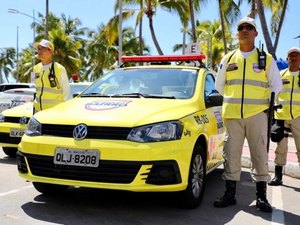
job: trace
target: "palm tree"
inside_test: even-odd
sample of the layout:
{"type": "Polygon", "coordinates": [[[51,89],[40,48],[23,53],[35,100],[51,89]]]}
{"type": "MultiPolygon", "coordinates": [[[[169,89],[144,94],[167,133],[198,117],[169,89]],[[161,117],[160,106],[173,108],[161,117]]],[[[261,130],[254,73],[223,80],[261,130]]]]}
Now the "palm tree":
{"type": "Polygon", "coordinates": [[[14,48],[4,48],[0,49],[0,83],[3,83],[3,74],[5,77],[7,82],[9,82],[9,78],[8,80],[9,75],[14,67],[15,58],[16,56],[16,52],[14,48]]]}
{"type": "Polygon", "coordinates": [[[275,49],[273,47],[272,42],[268,29],[265,15],[264,11],[264,7],[262,1],[260,0],[256,0],[257,10],[260,20],[262,28],[263,35],[267,46],[268,51],[276,60],[275,49]]]}
{"type": "MultiPolygon", "coordinates": [[[[195,16],[195,12],[199,12],[200,10],[200,5],[205,3],[208,1],[206,0],[187,0],[187,2],[189,9],[188,14],[189,14],[191,26],[192,38],[193,43],[195,43],[197,40],[196,31],[195,16]]],[[[186,29],[185,27],[182,29],[186,29]]]]}
{"type": "MultiPolygon", "coordinates": [[[[81,47],[86,44],[86,40],[82,37],[90,31],[86,28],[78,28],[81,24],[80,19],[75,19],[67,18],[63,13],[61,18],[57,17],[51,13],[49,13],[48,18],[49,29],[48,34],[48,39],[54,44],[55,48],[53,59],[58,62],[65,66],[67,73],[69,77],[74,73],[78,73],[81,65],[81,59],[79,53],[84,53],[85,51],[81,47]]],[[[27,77],[21,78],[25,80],[29,80],[30,74],[33,68],[31,62],[32,58],[32,54],[26,48],[21,54],[21,62],[20,71],[27,77]]],[[[45,27],[43,23],[37,23],[32,25],[36,30],[36,40],[37,42],[44,38],[45,34],[45,27]]],[[[38,15],[40,21],[45,21],[44,17],[40,12],[38,15]]],[[[35,62],[40,62],[37,58],[35,62]]]]}
{"type": "Polygon", "coordinates": [[[17,77],[17,75],[16,70],[13,74],[14,78],[20,82],[26,82],[24,83],[30,82],[30,74],[32,71],[32,65],[33,67],[32,59],[33,55],[32,54],[32,47],[30,47],[23,49],[24,50],[20,53],[19,66],[19,74],[22,76],[17,77]]]}
{"type": "MultiPolygon", "coordinates": [[[[122,6],[124,3],[125,7],[129,7],[129,10],[127,9],[124,11],[123,11],[122,15],[125,13],[128,13],[124,15],[126,15],[133,16],[133,15],[136,10],[134,8],[136,4],[139,8],[137,11],[138,11],[136,19],[135,27],[138,27],[139,29],[139,46],[140,50],[139,55],[143,55],[143,48],[144,48],[142,44],[143,42],[143,17],[144,13],[143,10],[144,0],[122,0],[122,6]],[[131,7],[134,9],[130,9],[131,7]]],[[[119,10],[119,0],[117,0],[114,7],[115,13],[119,10]]],[[[128,17],[125,17],[125,18],[122,16],[123,19],[124,20],[128,19],[128,17]]]]}
{"type": "Polygon", "coordinates": [[[280,35],[281,28],[285,17],[285,13],[288,6],[288,0],[247,0],[247,2],[251,4],[251,10],[249,14],[254,19],[257,13],[259,16],[260,21],[264,38],[267,48],[268,52],[275,58],[273,59],[277,59],[276,55],[276,51],[280,35]],[[270,33],[267,25],[264,8],[265,9],[266,8],[270,9],[272,13],[271,22],[271,30],[272,36],[275,36],[275,42],[273,46],[270,33]]]}
{"type": "MultiPolygon", "coordinates": [[[[33,25],[32,23],[32,28],[33,26],[35,27],[36,31],[36,40],[40,40],[46,37],[46,28],[45,30],[46,19],[44,15],[40,13],[38,13],[38,21],[41,21],[39,22],[35,22],[35,24],[33,25]]],[[[53,29],[57,29],[61,27],[62,26],[61,23],[60,18],[56,17],[54,14],[50,13],[48,15],[48,32],[53,29]]],[[[48,36],[47,34],[47,40],[49,37],[48,36]]]]}
{"type": "MultiPolygon", "coordinates": [[[[157,50],[158,54],[163,55],[163,52],[158,42],[154,29],[153,21],[153,17],[157,11],[158,7],[162,8],[164,10],[171,12],[177,13],[179,17],[181,22],[186,25],[188,21],[188,6],[185,0],[147,0],[143,1],[139,0],[123,0],[125,8],[126,7],[134,7],[138,5],[140,7],[137,18],[136,23],[136,25],[141,23],[142,15],[146,15],[149,21],[149,27],[151,34],[152,39],[157,50]]],[[[116,3],[116,7],[118,7],[117,1],[116,3]]]]}
{"type": "Polygon", "coordinates": [[[69,77],[74,73],[78,73],[78,71],[81,65],[81,61],[79,58],[78,50],[81,48],[81,43],[78,41],[74,41],[72,36],[68,36],[62,29],[58,29],[54,30],[52,28],[49,32],[49,40],[54,44],[55,48],[54,54],[53,56],[53,60],[60,63],[61,64],[66,68],[67,73],[69,77]]]}
{"type": "Polygon", "coordinates": [[[222,41],[223,39],[224,51],[226,55],[228,53],[227,49],[226,32],[226,28],[229,27],[230,29],[230,24],[232,24],[238,17],[240,13],[239,7],[240,3],[240,0],[236,5],[235,1],[231,0],[218,0],[219,15],[220,17],[222,33],[222,41]]]}
{"type": "MultiPolygon", "coordinates": [[[[200,23],[197,19],[196,23],[197,25],[197,37],[200,37],[199,38],[198,42],[202,44],[204,54],[205,53],[206,53],[207,59],[207,63],[208,67],[210,67],[214,69],[217,69],[217,65],[219,64],[221,60],[224,55],[225,49],[224,51],[224,46],[222,43],[223,34],[220,21],[217,20],[212,22],[210,21],[204,21],[200,23]]],[[[236,48],[237,44],[234,43],[235,38],[232,36],[231,32],[226,32],[225,37],[229,44],[228,43],[227,49],[232,50],[236,48]]]]}
{"type": "MultiPolygon", "coordinates": [[[[274,7],[274,11],[273,9],[274,15],[272,13],[272,20],[276,21],[276,17],[277,19],[279,16],[278,26],[277,30],[276,28],[272,29],[272,33],[276,33],[274,45],[275,51],[276,52],[278,44],[281,31],[282,26],[284,21],[286,10],[288,6],[288,0],[284,0],[282,6],[283,7],[274,7]]],[[[273,28],[273,25],[272,26],[273,28]]]]}
{"type": "Polygon", "coordinates": [[[81,41],[86,39],[82,38],[87,35],[90,31],[90,29],[86,27],[81,27],[82,23],[81,22],[78,18],[74,18],[74,19],[70,17],[67,18],[65,14],[62,14],[61,17],[60,21],[60,25],[66,34],[70,36],[71,34],[74,38],[75,41],[79,40],[81,41]]]}
{"type": "Polygon", "coordinates": [[[96,32],[91,32],[91,41],[87,45],[87,50],[86,48],[87,53],[86,62],[87,60],[86,67],[84,74],[84,79],[88,80],[93,81],[102,76],[105,72],[105,70],[109,69],[117,60],[118,52],[118,48],[110,43],[109,44],[110,40],[107,39],[106,30],[105,32],[106,27],[102,24],[101,24],[96,32]]]}
{"type": "MultiPolygon", "coordinates": [[[[139,38],[135,36],[134,31],[132,28],[124,28],[122,32],[122,43],[123,48],[122,50],[124,55],[139,55],[140,51],[140,49],[139,38]]],[[[142,38],[142,45],[143,47],[142,52],[148,54],[149,52],[149,48],[147,47],[142,38]]],[[[117,40],[115,43],[116,47],[117,45],[117,40]]]]}
{"type": "MultiPolygon", "coordinates": [[[[77,18],[74,19],[69,17],[67,18],[64,13],[61,16],[61,25],[63,30],[66,35],[72,37],[72,38],[71,42],[75,43],[76,42],[80,42],[80,46],[82,46],[78,49],[78,53],[76,57],[77,58],[78,58],[81,63],[81,67],[86,67],[86,59],[85,61],[86,55],[87,41],[86,37],[88,37],[91,33],[92,32],[89,28],[85,27],[81,27],[81,21],[77,18]]],[[[78,67],[78,71],[73,73],[78,73],[78,74],[83,75],[83,73],[79,73],[79,68],[78,67]]],[[[79,45],[78,43],[75,45],[79,45]]]]}

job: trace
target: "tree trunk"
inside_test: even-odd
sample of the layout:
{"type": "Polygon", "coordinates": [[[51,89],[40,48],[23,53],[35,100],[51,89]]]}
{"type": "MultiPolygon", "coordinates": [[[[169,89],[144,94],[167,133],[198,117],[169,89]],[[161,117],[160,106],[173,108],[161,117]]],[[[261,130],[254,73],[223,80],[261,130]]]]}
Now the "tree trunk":
{"type": "Polygon", "coordinates": [[[257,11],[256,2],[255,0],[252,0],[251,5],[251,10],[249,14],[248,13],[248,17],[255,19],[257,11]]]}
{"type": "Polygon", "coordinates": [[[186,47],[186,39],[187,27],[184,27],[182,31],[183,33],[182,48],[182,55],[186,54],[185,53],[186,47]]]}
{"type": "Polygon", "coordinates": [[[279,23],[278,28],[275,39],[274,46],[274,50],[276,53],[277,48],[280,35],[280,33],[282,26],[284,20],[287,7],[288,3],[288,0],[285,0],[284,3],[283,7],[282,12],[279,23]]]}
{"type": "Polygon", "coordinates": [[[154,13],[152,9],[151,0],[147,0],[146,2],[146,6],[147,8],[146,12],[145,12],[149,20],[149,26],[151,34],[152,39],[159,55],[163,55],[163,53],[160,47],[155,34],[153,26],[153,17],[154,13]]]}
{"type": "Polygon", "coordinates": [[[261,0],[256,0],[258,13],[260,21],[263,34],[265,42],[266,43],[268,52],[272,55],[275,60],[277,59],[275,52],[275,50],[272,44],[272,42],[268,29],[265,16],[264,9],[263,5],[261,0]]]}
{"type": "Polygon", "coordinates": [[[48,35],[49,31],[49,0],[46,0],[46,14],[45,18],[46,20],[46,24],[45,29],[46,27],[45,32],[45,39],[47,39],[48,41],[49,33],[48,35]]]}
{"type": "Polygon", "coordinates": [[[188,0],[190,14],[190,18],[192,30],[192,37],[193,43],[196,43],[197,41],[196,31],[195,20],[194,11],[193,4],[193,0],[188,0]]]}
{"type": "Polygon", "coordinates": [[[154,30],[153,25],[152,15],[148,16],[149,20],[149,26],[151,34],[152,39],[159,55],[164,55],[157,40],[154,30]]]}
{"type": "Polygon", "coordinates": [[[225,25],[223,13],[221,7],[221,0],[218,1],[219,5],[219,11],[221,24],[222,36],[223,43],[224,47],[224,52],[226,55],[228,51],[227,50],[227,44],[225,34],[225,25]]]}
{"type": "MultiPolygon", "coordinates": [[[[143,43],[142,34],[143,18],[141,18],[139,25],[139,47],[140,55],[143,55],[143,43]]],[[[141,1],[140,4],[140,10],[142,10],[143,6],[143,1],[141,1]]]]}

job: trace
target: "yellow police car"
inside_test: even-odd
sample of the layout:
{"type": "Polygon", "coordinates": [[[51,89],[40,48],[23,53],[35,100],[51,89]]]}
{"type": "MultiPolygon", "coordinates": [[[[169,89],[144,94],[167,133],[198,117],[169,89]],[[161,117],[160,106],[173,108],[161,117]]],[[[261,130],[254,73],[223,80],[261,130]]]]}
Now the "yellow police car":
{"type": "MultiPolygon", "coordinates": [[[[5,154],[11,157],[15,157],[16,155],[18,145],[20,142],[22,137],[25,132],[28,122],[33,113],[33,105],[32,101],[34,92],[29,92],[31,93],[31,97],[27,103],[22,103],[22,105],[16,106],[12,108],[4,110],[0,115],[0,144],[5,154]]],[[[73,95],[79,93],[84,89],[92,83],[86,82],[80,82],[78,83],[70,83],[70,94],[68,98],[71,99],[73,95]]],[[[24,95],[23,99],[28,96],[28,94],[24,95]]]]}
{"type": "Polygon", "coordinates": [[[20,176],[32,182],[35,188],[40,192],[46,194],[53,194],[64,191],[71,186],[142,192],[176,192],[179,201],[184,208],[195,208],[200,204],[205,186],[206,174],[216,168],[223,162],[222,153],[224,130],[221,112],[222,96],[216,91],[214,83],[215,72],[205,67],[202,62],[204,55],[185,55],[181,56],[134,56],[121,57],[124,65],[96,81],[77,97],[50,109],[36,113],[30,120],[25,134],[22,138],[17,155],[17,163],[20,176]],[[140,66],[133,66],[137,62],[140,66]]]}

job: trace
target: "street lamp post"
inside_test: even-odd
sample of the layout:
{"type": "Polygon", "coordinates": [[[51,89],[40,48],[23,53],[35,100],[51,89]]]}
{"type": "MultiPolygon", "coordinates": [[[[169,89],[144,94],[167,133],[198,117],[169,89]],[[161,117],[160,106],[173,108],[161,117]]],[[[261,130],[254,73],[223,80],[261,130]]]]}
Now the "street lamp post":
{"type": "Polygon", "coordinates": [[[17,81],[19,81],[19,28],[17,25],[17,38],[16,43],[17,41],[16,46],[16,50],[17,64],[17,81]]]}
{"type": "Polygon", "coordinates": [[[119,41],[118,39],[119,45],[118,60],[118,66],[120,66],[122,62],[121,60],[122,54],[122,10],[123,12],[122,7],[122,0],[120,0],[118,1],[119,7],[119,41]]]}
{"type": "Polygon", "coordinates": [[[8,12],[11,13],[17,14],[21,14],[28,17],[33,19],[33,37],[32,50],[33,58],[32,63],[34,68],[35,64],[35,51],[34,47],[35,39],[35,23],[36,19],[35,18],[35,13],[33,9],[33,16],[30,15],[22,12],[18,10],[14,9],[8,9],[8,12]]]}
{"type": "Polygon", "coordinates": [[[300,47],[300,35],[294,38],[295,39],[299,39],[299,49],[300,47]]]}
{"type": "Polygon", "coordinates": [[[212,41],[211,36],[207,31],[203,30],[201,34],[199,36],[200,42],[201,40],[206,41],[207,45],[207,55],[206,66],[208,67],[212,67],[212,41]],[[205,36],[202,34],[206,34],[206,37],[202,37],[205,36]]]}
{"type": "Polygon", "coordinates": [[[45,23],[46,21],[45,26],[45,39],[49,40],[48,39],[49,33],[48,35],[49,27],[49,20],[48,22],[49,16],[49,0],[46,0],[46,12],[45,23]]]}

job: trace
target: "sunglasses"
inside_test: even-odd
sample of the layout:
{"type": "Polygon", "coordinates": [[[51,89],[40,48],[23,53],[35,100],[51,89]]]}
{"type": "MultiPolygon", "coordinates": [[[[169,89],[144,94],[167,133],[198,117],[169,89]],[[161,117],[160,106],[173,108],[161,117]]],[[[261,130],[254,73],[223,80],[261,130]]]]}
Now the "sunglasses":
{"type": "Polygon", "coordinates": [[[242,25],[237,28],[238,31],[242,31],[244,28],[248,31],[254,30],[256,28],[254,26],[250,25],[242,25]]]}

